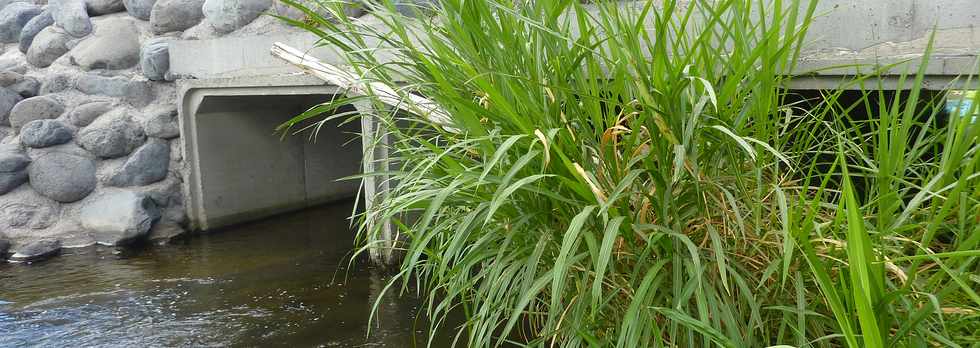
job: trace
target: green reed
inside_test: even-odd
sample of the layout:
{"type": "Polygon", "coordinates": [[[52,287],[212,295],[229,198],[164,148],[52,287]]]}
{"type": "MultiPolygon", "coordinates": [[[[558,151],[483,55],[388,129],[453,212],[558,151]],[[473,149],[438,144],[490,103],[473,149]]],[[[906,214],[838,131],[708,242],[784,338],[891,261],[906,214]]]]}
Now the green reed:
{"type": "MultiPolygon", "coordinates": [[[[399,14],[393,4],[371,5],[374,14],[358,19],[326,16],[324,12],[341,13],[343,3],[325,3],[315,10],[282,0],[307,12],[311,21],[291,23],[318,35],[362,80],[397,86],[400,97],[416,94],[431,99],[452,116],[449,125],[410,113],[381,111],[361,114],[386,127],[383,139],[366,139],[388,151],[389,171],[368,174],[397,184],[361,216],[362,220],[392,221],[400,234],[395,248],[404,256],[388,291],[406,291],[414,281],[429,301],[424,313],[433,319],[432,334],[456,333],[459,346],[768,347],[878,347],[977,346],[980,341],[980,265],[980,195],[978,129],[967,117],[940,117],[935,98],[922,93],[924,70],[901,75],[898,82],[907,92],[890,98],[875,73],[859,76],[804,106],[786,89],[815,13],[815,0],[713,0],[581,3],[569,0],[440,0],[436,6],[415,8],[416,20],[399,14]],[[858,102],[843,101],[844,86],[859,91],[858,102]],[[463,313],[462,327],[445,324],[449,313],[463,313]]],[[[370,96],[334,99],[292,120],[284,129],[349,103],[374,103],[378,110],[392,110],[370,96]]],[[[359,237],[365,248],[377,245],[380,229],[362,226],[359,237]]]]}

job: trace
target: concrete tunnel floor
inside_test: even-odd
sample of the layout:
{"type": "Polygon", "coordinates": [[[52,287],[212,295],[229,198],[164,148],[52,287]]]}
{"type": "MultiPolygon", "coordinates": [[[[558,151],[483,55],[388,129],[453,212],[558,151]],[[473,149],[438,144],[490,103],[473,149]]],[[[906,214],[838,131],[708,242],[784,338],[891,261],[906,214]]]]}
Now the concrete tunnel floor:
{"type": "Polygon", "coordinates": [[[275,95],[274,91],[267,95],[203,95],[198,97],[192,108],[184,109],[189,115],[182,115],[182,130],[192,133],[185,146],[191,176],[184,190],[188,195],[188,212],[194,229],[208,230],[260,219],[274,215],[354,197],[359,187],[359,180],[337,180],[361,172],[362,146],[359,139],[360,123],[356,121],[344,123],[341,119],[328,121],[319,130],[319,134],[311,140],[309,131],[284,135],[275,131],[278,126],[311,107],[330,99],[333,95],[324,93],[275,95]]]}

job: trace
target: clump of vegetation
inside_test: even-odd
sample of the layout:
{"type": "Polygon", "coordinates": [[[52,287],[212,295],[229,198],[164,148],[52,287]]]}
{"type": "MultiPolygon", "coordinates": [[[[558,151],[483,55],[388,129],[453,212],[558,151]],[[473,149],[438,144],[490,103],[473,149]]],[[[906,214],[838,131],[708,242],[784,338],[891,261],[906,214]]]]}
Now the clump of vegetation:
{"type": "MultiPolygon", "coordinates": [[[[978,102],[968,111],[942,115],[922,89],[923,70],[900,78],[899,85],[910,92],[889,96],[872,73],[844,83],[859,91],[857,101],[844,101],[842,88],[804,104],[782,87],[789,81],[815,10],[815,0],[714,0],[581,3],[569,0],[440,0],[432,18],[406,19],[387,2],[368,17],[329,22],[308,11],[316,26],[293,22],[322,37],[322,44],[336,49],[359,79],[399,86],[398,96],[424,95],[452,116],[448,125],[423,115],[389,112],[366,115],[384,126],[391,171],[378,174],[397,184],[361,217],[371,221],[392,220],[402,237],[396,246],[405,256],[389,292],[412,280],[428,293],[428,312],[438,329],[450,312],[464,313],[466,321],[457,331],[460,346],[528,345],[532,346],[703,347],[888,347],[975,346],[980,343],[980,304],[978,266],[980,235],[980,126],[970,123],[978,102]]],[[[293,124],[353,101],[381,103],[369,90],[369,97],[339,98],[296,118],[293,124]]],[[[365,245],[373,245],[381,231],[377,226],[360,230],[365,245]]]]}

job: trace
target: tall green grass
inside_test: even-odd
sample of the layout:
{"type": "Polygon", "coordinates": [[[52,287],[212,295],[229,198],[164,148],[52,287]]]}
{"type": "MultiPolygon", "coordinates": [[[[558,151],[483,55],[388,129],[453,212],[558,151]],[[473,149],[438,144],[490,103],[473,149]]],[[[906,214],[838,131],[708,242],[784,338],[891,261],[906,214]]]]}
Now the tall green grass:
{"type": "MultiPolygon", "coordinates": [[[[425,291],[434,334],[456,333],[460,346],[765,347],[915,347],[980,345],[980,247],[979,127],[955,112],[950,118],[938,112],[935,97],[920,93],[924,71],[903,74],[899,83],[909,92],[890,95],[872,74],[846,82],[860,91],[858,101],[844,101],[844,89],[825,91],[820,99],[802,103],[785,90],[815,11],[815,2],[792,0],[706,0],[584,4],[568,0],[440,0],[437,8],[419,8],[420,20],[403,17],[387,1],[366,18],[328,20],[309,10],[310,22],[290,22],[320,36],[322,45],[335,48],[360,78],[398,86],[402,98],[414,93],[431,99],[453,116],[449,126],[420,115],[384,111],[361,115],[388,127],[384,140],[368,139],[388,150],[391,171],[371,174],[396,183],[361,219],[392,220],[401,234],[396,247],[405,257],[388,291],[397,291],[414,281],[425,291]],[[460,328],[444,323],[451,311],[467,318],[460,328]]],[[[338,98],[294,119],[287,127],[351,102],[373,101],[379,110],[390,110],[371,98],[338,98]]],[[[361,228],[362,242],[373,246],[380,230],[361,228]]],[[[340,12],[339,3],[323,5],[340,12]]]]}

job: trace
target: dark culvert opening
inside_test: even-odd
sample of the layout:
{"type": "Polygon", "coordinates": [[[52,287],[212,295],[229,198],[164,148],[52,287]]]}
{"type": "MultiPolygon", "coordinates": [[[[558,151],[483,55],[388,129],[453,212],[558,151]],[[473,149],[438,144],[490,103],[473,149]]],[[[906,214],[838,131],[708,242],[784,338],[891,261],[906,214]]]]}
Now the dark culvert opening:
{"type": "MultiPolygon", "coordinates": [[[[288,133],[276,132],[277,127],[314,106],[332,98],[328,93],[307,95],[207,96],[202,100],[195,117],[197,170],[200,177],[199,190],[191,190],[205,215],[204,222],[197,229],[212,229],[257,220],[279,214],[353,198],[357,193],[359,180],[337,180],[361,172],[362,147],[359,139],[360,127],[359,122],[344,122],[344,118],[328,121],[318,128],[318,133],[311,138],[311,129],[294,134],[310,123],[321,121],[323,117],[315,117],[306,124],[296,126],[288,133]]],[[[340,113],[354,111],[353,106],[336,111],[340,113]]]]}

